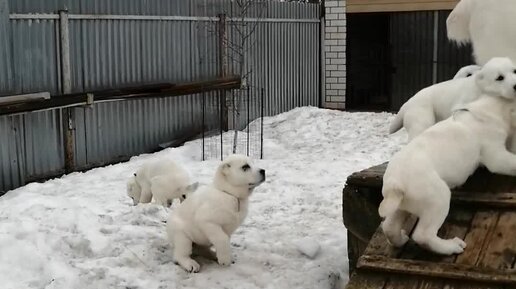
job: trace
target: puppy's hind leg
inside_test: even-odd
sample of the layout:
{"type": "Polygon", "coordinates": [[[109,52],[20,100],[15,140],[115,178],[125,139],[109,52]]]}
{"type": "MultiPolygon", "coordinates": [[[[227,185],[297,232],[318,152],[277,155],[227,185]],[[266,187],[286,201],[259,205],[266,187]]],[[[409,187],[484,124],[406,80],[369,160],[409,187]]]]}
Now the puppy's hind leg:
{"type": "Polygon", "coordinates": [[[423,190],[433,190],[425,192],[426,196],[431,196],[432,200],[421,206],[423,210],[419,215],[419,220],[412,236],[415,242],[421,246],[430,250],[436,253],[445,255],[458,254],[462,253],[466,247],[466,243],[458,237],[451,239],[443,239],[437,236],[438,231],[444,222],[448,214],[449,210],[451,196],[451,192],[447,185],[439,178],[434,178],[434,183],[423,190]]]}
{"type": "Polygon", "coordinates": [[[381,226],[384,233],[391,244],[396,247],[402,247],[409,239],[405,231],[402,227],[406,219],[409,215],[409,213],[405,211],[400,210],[396,210],[394,213],[386,217],[381,226]]]}
{"type": "Polygon", "coordinates": [[[174,230],[173,237],[173,247],[174,245],[173,252],[174,258],[177,263],[188,272],[199,272],[200,266],[196,261],[191,258],[192,250],[192,241],[180,230],[174,230]]]}
{"type": "Polygon", "coordinates": [[[404,126],[408,133],[408,138],[409,142],[414,138],[430,127],[436,123],[436,119],[433,111],[429,109],[412,109],[414,110],[409,110],[405,113],[404,120],[404,126]]]}

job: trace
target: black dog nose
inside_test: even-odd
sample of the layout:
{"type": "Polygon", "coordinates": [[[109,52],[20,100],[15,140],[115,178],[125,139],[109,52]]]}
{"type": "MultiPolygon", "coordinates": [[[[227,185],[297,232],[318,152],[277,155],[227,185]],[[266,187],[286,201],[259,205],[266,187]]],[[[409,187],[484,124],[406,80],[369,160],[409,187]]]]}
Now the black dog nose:
{"type": "Polygon", "coordinates": [[[260,169],[260,171],[259,171],[262,176],[265,176],[265,170],[264,169],[260,169]]]}

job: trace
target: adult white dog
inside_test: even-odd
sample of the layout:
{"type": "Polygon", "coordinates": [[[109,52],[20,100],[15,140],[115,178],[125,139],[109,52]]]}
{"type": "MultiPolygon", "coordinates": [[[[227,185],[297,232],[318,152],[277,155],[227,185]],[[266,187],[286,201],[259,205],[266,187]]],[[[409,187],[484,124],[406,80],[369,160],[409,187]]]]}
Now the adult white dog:
{"type": "Polygon", "coordinates": [[[215,248],[217,261],[220,265],[227,266],[231,264],[230,235],[243,223],[248,211],[248,199],[253,190],[265,180],[265,170],[255,167],[249,158],[241,155],[232,155],[224,160],[217,170],[211,185],[201,187],[186,198],[170,215],[167,221],[167,235],[172,246],[175,261],[188,272],[198,272],[200,268],[199,264],[191,258],[192,248],[194,244],[199,246],[215,248]]]}
{"type": "Polygon", "coordinates": [[[462,78],[466,78],[471,76],[473,75],[481,69],[481,66],[477,65],[467,65],[469,66],[465,66],[459,69],[453,78],[454,79],[462,78]]]}
{"type": "Polygon", "coordinates": [[[134,205],[141,203],[149,203],[154,198],[157,204],[169,207],[172,203],[174,199],[184,200],[185,196],[197,188],[197,183],[191,184],[189,174],[182,168],[172,161],[166,159],[153,162],[146,163],[140,167],[134,175],[127,181],[127,195],[132,198],[134,205]]]}
{"type": "Polygon", "coordinates": [[[392,158],[384,174],[382,193],[384,198],[379,207],[379,215],[385,219],[381,226],[391,244],[398,246],[404,245],[410,239],[402,229],[402,224],[408,213],[420,217],[412,236],[413,240],[421,246],[439,254],[453,254],[462,253],[467,244],[459,238],[445,240],[438,237],[437,233],[448,213],[451,195],[450,188],[462,185],[480,164],[485,165],[490,172],[516,176],[516,155],[507,151],[505,143],[511,130],[515,125],[516,109],[516,89],[512,94],[505,97],[483,97],[467,105],[464,109],[454,112],[453,116],[433,126],[415,138],[392,158]]]}
{"type": "Polygon", "coordinates": [[[516,85],[516,67],[509,58],[493,58],[471,77],[461,78],[454,79],[436,84],[423,89],[417,93],[404,104],[391,123],[389,131],[391,133],[398,131],[401,127],[405,127],[408,133],[409,141],[436,123],[449,117],[453,109],[475,100],[482,95],[500,96],[509,97],[513,95],[516,85]]]}
{"type": "Polygon", "coordinates": [[[473,47],[473,53],[477,64],[483,65],[489,61],[492,57],[508,57],[516,63],[516,1],[512,0],[461,0],[452,11],[447,19],[447,34],[449,39],[461,43],[471,42],[473,47]]]}

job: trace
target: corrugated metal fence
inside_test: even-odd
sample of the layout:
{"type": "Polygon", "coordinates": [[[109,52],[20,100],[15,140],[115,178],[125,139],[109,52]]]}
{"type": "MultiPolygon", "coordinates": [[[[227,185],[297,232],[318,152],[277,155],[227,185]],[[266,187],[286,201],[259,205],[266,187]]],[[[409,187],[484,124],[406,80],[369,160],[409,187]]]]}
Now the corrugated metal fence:
{"type": "MultiPolygon", "coordinates": [[[[228,73],[243,71],[248,75],[249,85],[257,89],[265,88],[265,115],[276,114],[301,105],[319,105],[319,63],[320,5],[268,1],[257,2],[244,13],[233,1],[187,0],[173,1],[119,0],[115,1],[91,0],[0,0],[0,39],[5,39],[0,44],[0,95],[45,91],[55,94],[64,93],[63,76],[63,51],[58,10],[66,9],[69,23],[70,83],[72,93],[144,83],[169,82],[183,82],[219,76],[223,70],[221,51],[219,14],[227,14],[226,31],[229,40],[222,47],[227,50],[228,73]],[[244,62],[241,69],[239,62],[234,60],[234,43],[241,43],[244,62]],[[250,35],[247,42],[241,42],[242,35],[250,35]]],[[[156,149],[158,144],[170,141],[199,122],[201,111],[201,95],[191,95],[172,98],[103,103],[91,107],[70,109],[75,142],[75,167],[79,169],[112,162],[156,149]]],[[[0,116],[0,191],[14,188],[34,179],[58,174],[64,172],[63,125],[61,109],[13,116],[0,116]]]]}

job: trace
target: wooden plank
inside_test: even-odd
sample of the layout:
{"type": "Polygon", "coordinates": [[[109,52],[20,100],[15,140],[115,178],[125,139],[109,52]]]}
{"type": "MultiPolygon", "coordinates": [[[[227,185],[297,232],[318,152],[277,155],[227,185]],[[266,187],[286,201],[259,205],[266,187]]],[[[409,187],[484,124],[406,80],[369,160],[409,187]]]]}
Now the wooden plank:
{"type": "Polygon", "coordinates": [[[0,115],[5,115],[52,109],[57,108],[77,106],[91,104],[91,95],[94,95],[94,102],[107,101],[116,101],[130,99],[141,99],[163,97],[170,97],[194,94],[218,90],[233,89],[241,87],[241,79],[237,77],[226,78],[179,84],[159,84],[145,85],[141,86],[106,90],[102,91],[78,93],[74,94],[56,95],[47,100],[32,102],[0,105],[0,115]]]}
{"type": "Polygon", "coordinates": [[[364,270],[372,270],[380,272],[397,273],[410,274],[430,277],[456,279],[461,280],[487,282],[505,284],[516,286],[516,274],[507,270],[501,270],[471,266],[449,263],[439,263],[401,259],[397,259],[376,255],[364,255],[359,258],[357,268],[364,270]]]}
{"type": "Polygon", "coordinates": [[[0,97],[0,105],[12,104],[19,103],[28,102],[39,101],[43,100],[50,99],[50,93],[48,92],[40,92],[36,93],[24,94],[19,95],[3,96],[0,97]]]}
{"type": "Polygon", "coordinates": [[[383,181],[383,177],[385,170],[387,166],[387,162],[383,164],[379,165],[352,174],[347,178],[346,183],[347,185],[351,185],[359,187],[368,187],[381,188],[383,181]]]}
{"type": "Polygon", "coordinates": [[[467,244],[466,250],[462,254],[458,255],[456,262],[457,264],[468,265],[476,265],[480,257],[481,252],[483,252],[488,244],[486,236],[489,236],[491,231],[493,231],[496,225],[498,217],[498,213],[494,211],[482,211],[476,213],[472,221],[469,232],[465,236],[464,240],[467,244]]]}
{"type": "Polygon", "coordinates": [[[452,202],[459,204],[470,206],[479,207],[493,208],[516,209],[516,193],[500,193],[478,192],[458,191],[454,191],[452,197],[452,202]]]}
{"type": "Polygon", "coordinates": [[[516,211],[509,212],[501,212],[495,227],[491,232],[487,238],[487,243],[489,244],[482,253],[479,262],[479,266],[492,269],[507,270],[512,274],[516,276],[516,270],[514,266],[516,262],[516,211]]]}
{"type": "MultiPolygon", "coordinates": [[[[386,279],[384,276],[374,273],[362,272],[357,274],[353,274],[350,279],[350,280],[345,288],[348,289],[383,289],[386,279]]],[[[401,289],[403,288],[398,288],[401,289]]]]}

